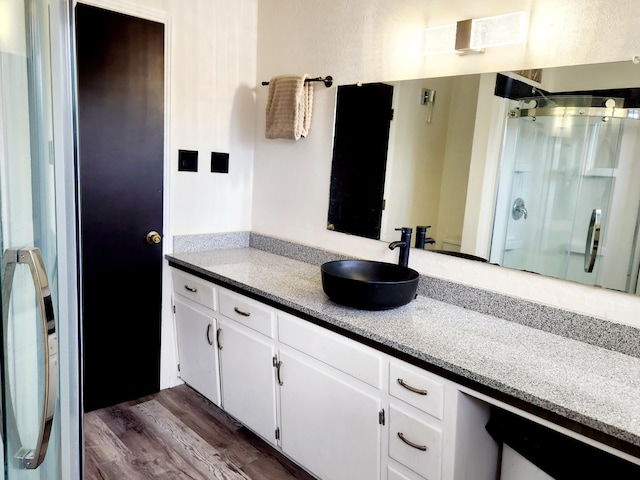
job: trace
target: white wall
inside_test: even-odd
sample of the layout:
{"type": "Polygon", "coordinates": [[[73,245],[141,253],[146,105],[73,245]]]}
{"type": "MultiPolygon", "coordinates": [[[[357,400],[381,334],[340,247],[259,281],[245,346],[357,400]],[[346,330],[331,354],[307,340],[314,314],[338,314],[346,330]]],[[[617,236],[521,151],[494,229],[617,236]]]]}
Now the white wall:
{"type": "Polygon", "coordinates": [[[255,78],[257,0],[172,0],[168,2],[172,18],[171,114],[172,174],[171,194],[169,199],[172,234],[247,230],[250,225],[250,205],[252,182],[253,145],[255,114],[254,84],[255,78]],[[199,150],[199,173],[177,172],[177,149],[199,150]],[[229,175],[210,173],[210,155],[212,151],[230,153],[229,175]]]}
{"type": "Polygon", "coordinates": [[[451,81],[453,88],[447,132],[445,169],[442,174],[438,221],[439,232],[435,232],[436,249],[446,249],[442,242],[446,239],[462,239],[467,188],[476,118],[476,111],[479,93],[480,76],[460,76],[451,81]]]}
{"type": "MultiPolygon", "coordinates": [[[[316,0],[305,2],[294,0],[261,0],[259,4],[257,82],[283,73],[308,73],[314,75],[333,75],[338,84],[405,79],[541,67],[628,60],[640,53],[637,0],[515,0],[508,2],[501,0],[405,0],[401,2],[386,0],[316,0]],[[492,49],[481,55],[458,56],[451,54],[423,57],[418,54],[420,29],[451,23],[457,20],[518,11],[529,11],[529,40],[526,44],[492,49]]],[[[257,89],[257,124],[255,152],[252,224],[253,231],[351,255],[390,261],[396,261],[397,252],[391,252],[384,243],[326,231],[335,90],[317,86],[310,136],[297,142],[264,139],[264,111],[267,89],[257,89]]],[[[411,252],[410,265],[423,273],[629,324],[640,324],[640,299],[632,296],[424,252],[411,252]]]]}

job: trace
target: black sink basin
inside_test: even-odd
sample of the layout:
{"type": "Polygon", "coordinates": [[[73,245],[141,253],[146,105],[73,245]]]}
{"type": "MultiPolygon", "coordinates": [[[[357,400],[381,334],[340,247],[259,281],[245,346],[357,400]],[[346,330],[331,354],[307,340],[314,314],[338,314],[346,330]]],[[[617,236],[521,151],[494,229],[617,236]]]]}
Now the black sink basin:
{"type": "Polygon", "coordinates": [[[409,268],[390,263],[361,260],[340,260],[324,263],[321,268],[323,290],[331,300],[344,305],[366,310],[381,310],[395,308],[406,304],[415,298],[419,279],[418,272],[409,268]]]}

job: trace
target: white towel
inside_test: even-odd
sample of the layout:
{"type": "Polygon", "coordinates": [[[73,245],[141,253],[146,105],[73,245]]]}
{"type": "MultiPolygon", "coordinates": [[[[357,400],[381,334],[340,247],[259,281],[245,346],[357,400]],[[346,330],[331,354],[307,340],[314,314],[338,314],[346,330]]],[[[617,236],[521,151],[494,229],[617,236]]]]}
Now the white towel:
{"type": "Polygon", "coordinates": [[[275,77],[270,80],[266,110],[266,138],[271,139],[281,138],[297,140],[301,137],[306,137],[310,127],[313,102],[313,86],[311,82],[304,82],[308,75],[284,75],[275,77]]]}

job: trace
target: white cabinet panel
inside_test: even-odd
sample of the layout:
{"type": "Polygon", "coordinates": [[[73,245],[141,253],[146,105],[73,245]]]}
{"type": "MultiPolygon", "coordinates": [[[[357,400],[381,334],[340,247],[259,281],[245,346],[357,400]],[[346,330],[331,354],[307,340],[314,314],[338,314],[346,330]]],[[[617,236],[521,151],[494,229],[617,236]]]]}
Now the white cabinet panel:
{"type": "Polygon", "coordinates": [[[280,342],[288,345],[335,368],[371,385],[379,390],[382,386],[381,376],[382,368],[382,355],[374,350],[326,329],[284,313],[280,312],[278,316],[278,333],[280,342]]]}
{"type": "Polygon", "coordinates": [[[390,364],[389,393],[393,396],[404,401],[417,408],[439,419],[443,419],[444,391],[444,385],[442,381],[423,370],[403,362],[392,360],[390,364]]]}
{"type": "Polygon", "coordinates": [[[355,385],[357,381],[347,382],[334,375],[335,371],[296,352],[280,351],[282,384],[280,388],[281,408],[281,445],[284,452],[320,478],[328,480],[348,480],[359,479],[374,480],[380,478],[380,451],[381,427],[378,422],[378,413],[381,408],[380,398],[355,385]]]}
{"type": "Polygon", "coordinates": [[[442,452],[442,429],[424,421],[392,404],[389,413],[389,456],[429,480],[439,480],[441,476],[442,452]]]}
{"type": "Polygon", "coordinates": [[[220,404],[218,384],[218,366],[215,339],[216,330],[215,319],[193,308],[179,298],[175,298],[174,302],[175,308],[176,330],[180,370],[180,376],[184,382],[216,404],[220,404]]]}
{"type": "Polygon", "coordinates": [[[219,337],[222,405],[227,412],[271,443],[275,444],[276,417],[275,394],[275,376],[273,364],[274,350],[273,342],[269,339],[229,320],[223,318],[219,320],[219,337]]]}
{"type": "Polygon", "coordinates": [[[275,334],[275,311],[270,307],[261,303],[251,299],[226,290],[221,289],[218,294],[220,298],[220,312],[227,317],[268,337],[273,338],[275,334]]]}
{"type": "Polygon", "coordinates": [[[173,289],[176,294],[187,298],[212,310],[216,310],[215,291],[213,284],[205,280],[174,268],[172,271],[172,277],[173,289]]]}

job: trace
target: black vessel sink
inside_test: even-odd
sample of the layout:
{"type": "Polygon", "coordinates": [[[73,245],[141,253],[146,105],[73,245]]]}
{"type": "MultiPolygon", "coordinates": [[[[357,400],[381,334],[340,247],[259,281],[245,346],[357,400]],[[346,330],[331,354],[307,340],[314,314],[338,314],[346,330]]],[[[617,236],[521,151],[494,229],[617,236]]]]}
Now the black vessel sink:
{"type": "Polygon", "coordinates": [[[344,305],[366,310],[381,310],[395,308],[406,304],[415,298],[419,279],[418,272],[409,268],[390,263],[361,260],[340,260],[324,263],[321,267],[322,283],[324,292],[328,295],[331,300],[344,305]]]}

